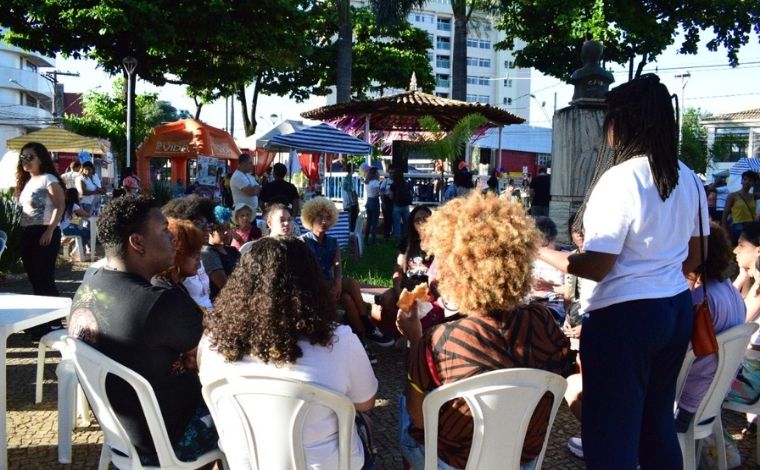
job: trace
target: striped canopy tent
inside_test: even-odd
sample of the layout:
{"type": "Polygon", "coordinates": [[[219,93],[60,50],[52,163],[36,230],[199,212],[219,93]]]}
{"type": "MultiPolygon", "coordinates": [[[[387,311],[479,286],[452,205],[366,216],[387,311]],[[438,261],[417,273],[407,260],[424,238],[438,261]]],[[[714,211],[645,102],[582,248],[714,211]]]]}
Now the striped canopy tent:
{"type": "Polygon", "coordinates": [[[743,157],[738,160],[730,169],[729,173],[733,176],[741,175],[744,172],[750,170],[760,173],[760,159],[756,158],[749,158],[743,157]]]}
{"type": "Polygon", "coordinates": [[[78,153],[84,150],[92,154],[105,154],[107,150],[98,138],[82,136],[58,127],[48,127],[30,133],[7,140],[6,145],[9,150],[20,151],[23,146],[30,142],[37,142],[43,144],[50,152],[57,152],[78,153]]]}
{"type": "Polygon", "coordinates": [[[307,152],[320,152],[353,155],[369,155],[372,149],[371,145],[336,128],[324,123],[315,126],[305,128],[289,134],[283,134],[272,137],[266,146],[267,150],[276,152],[293,150],[307,152]]]}

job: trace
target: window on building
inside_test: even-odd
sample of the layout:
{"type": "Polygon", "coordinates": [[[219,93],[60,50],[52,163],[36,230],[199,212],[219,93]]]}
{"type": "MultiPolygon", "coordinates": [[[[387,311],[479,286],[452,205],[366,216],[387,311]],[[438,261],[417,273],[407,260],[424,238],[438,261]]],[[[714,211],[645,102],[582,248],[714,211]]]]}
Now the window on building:
{"type": "Polygon", "coordinates": [[[478,62],[478,58],[474,57],[467,57],[467,65],[470,66],[478,66],[479,60],[478,62]]]}
{"type": "Polygon", "coordinates": [[[451,31],[451,19],[449,18],[438,18],[437,21],[437,29],[443,31],[451,31]]]}
{"type": "Polygon", "coordinates": [[[416,23],[429,24],[433,24],[433,15],[424,14],[420,13],[413,13],[411,14],[410,15],[410,21],[416,23]]]}
{"type": "Polygon", "coordinates": [[[748,156],[749,134],[749,128],[715,128],[715,138],[712,148],[710,149],[712,158],[714,162],[737,162],[740,158],[748,156]]]}
{"type": "Polygon", "coordinates": [[[467,84],[477,85],[478,83],[478,77],[474,76],[469,76],[468,74],[467,79],[467,84]]]}
{"type": "Polygon", "coordinates": [[[436,67],[441,68],[450,69],[451,66],[450,61],[450,56],[446,55],[437,55],[436,58],[436,67]]]}
{"type": "Polygon", "coordinates": [[[752,155],[750,155],[754,158],[760,158],[760,129],[752,129],[752,155]]]}
{"type": "Polygon", "coordinates": [[[436,74],[436,86],[442,88],[447,88],[450,86],[449,83],[449,74],[436,74]]]}
{"type": "Polygon", "coordinates": [[[504,67],[507,68],[511,69],[514,68],[514,62],[510,60],[505,60],[504,63],[504,67]]]}
{"type": "Polygon", "coordinates": [[[451,39],[447,37],[437,37],[436,40],[436,45],[437,49],[446,50],[450,50],[451,48],[451,39]]]}
{"type": "Polygon", "coordinates": [[[511,79],[504,79],[503,82],[503,86],[506,87],[510,88],[513,87],[513,80],[511,79]]]}
{"type": "Polygon", "coordinates": [[[478,95],[478,102],[486,104],[489,104],[490,102],[490,97],[487,95],[478,95]]]}
{"type": "Polygon", "coordinates": [[[467,47],[478,48],[479,46],[479,40],[477,39],[468,39],[467,42],[467,47]]]}
{"type": "Polygon", "coordinates": [[[466,101],[469,102],[477,102],[478,98],[478,95],[467,94],[466,97],[466,101]]]}
{"type": "Polygon", "coordinates": [[[38,67],[30,61],[26,60],[25,63],[25,69],[36,73],[38,71],[38,67]]]}
{"type": "Polygon", "coordinates": [[[491,60],[487,58],[479,58],[478,61],[479,63],[477,64],[481,67],[488,68],[490,68],[491,64],[491,60]]]}
{"type": "Polygon", "coordinates": [[[27,105],[25,106],[33,107],[37,108],[39,103],[37,99],[33,96],[32,95],[27,93],[23,93],[22,104],[27,105]]]}
{"type": "Polygon", "coordinates": [[[450,94],[441,92],[436,92],[435,96],[443,98],[448,98],[450,94]]]}
{"type": "Polygon", "coordinates": [[[482,49],[491,49],[491,42],[487,40],[479,40],[479,48],[482,49]]]}
{"type": "Polygon", "coordinates": [[[510,97],[504,97],[503,100],[503,104],[510,105],[512,104],[512,98],[510,97]]]}
{"type": "Polygon", "coordinates": [[[478,77],[478,84],[480,85],[487,86],[490,84],[489,81],[488,77],[487,77],[482,76],[478,77]]]}

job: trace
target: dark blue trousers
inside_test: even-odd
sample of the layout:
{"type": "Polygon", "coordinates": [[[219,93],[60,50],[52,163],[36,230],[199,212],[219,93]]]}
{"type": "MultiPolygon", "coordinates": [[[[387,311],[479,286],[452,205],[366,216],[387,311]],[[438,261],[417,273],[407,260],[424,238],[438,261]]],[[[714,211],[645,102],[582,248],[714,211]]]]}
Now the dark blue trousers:
{"type": "Polygon", "coordinates": [[[670,298],[635,300],[612,305],[591,312],[583,324],[580,345],[583,384],[582,437],[587,470],[635,470],[638,463],[642,469],[674,470],[682,468],[682,457],[676,433],[673,410],[676,380],[691,336],[693,317],[690,293],[686,291],[670,298]]]}

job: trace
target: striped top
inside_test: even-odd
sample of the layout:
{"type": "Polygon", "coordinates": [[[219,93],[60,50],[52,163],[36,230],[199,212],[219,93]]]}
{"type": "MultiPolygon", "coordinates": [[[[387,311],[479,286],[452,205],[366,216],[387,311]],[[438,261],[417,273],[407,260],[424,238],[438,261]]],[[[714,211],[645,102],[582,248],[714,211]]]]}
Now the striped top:
{"type": "MultiPolygon", "coordinates": [[[[541,369],[560,374],[569,350],[569,341],[557,325],[551,314],[544,306],[534,304],[521,306],[509,312],[495,312],[491,315],[482,317],[468,317],[435,326],[429,330],[418,344],[410,351],[409,378],[412,388],[428,392],[440,385],[454,382],[489,371],[506,368],[521,367],[541,369]],[[434,377],[428,364],[427,354],[428,347],[431,352],[430,356],[438,377],[434,377]]],[[[438,456],[454,468],[465,468],[468,459],[473,431],[473,422],[470,410],[462,398],[450,402],[441,408],[439,424],[438,456]]],[[[525,463],[535,458],[541,451],[551,409],[551,396],[545,396],[539,403],[531,418],[524,444],[521,463],[525,463]]],[[[424,430],[412,428],[409,433],[420,443],[424,443],[424,430]]]]}

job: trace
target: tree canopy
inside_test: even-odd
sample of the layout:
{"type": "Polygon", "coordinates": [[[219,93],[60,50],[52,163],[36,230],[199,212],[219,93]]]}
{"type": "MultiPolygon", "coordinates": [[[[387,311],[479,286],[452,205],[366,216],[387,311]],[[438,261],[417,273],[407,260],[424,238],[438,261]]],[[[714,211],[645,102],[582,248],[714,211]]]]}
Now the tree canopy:
{"type": "Polygon", "coordinates": [[[681,117],[682,121],[682,126],[680,150],[680,159],[693,170],[698,173],[705,174],[708,166],[707,129],[699,122],[708,117],[708,113],[703,112],[698,108],[688,108],[681,117]]]}
{"type": "Polygon", "coordinates": [[[679,52],[685,54],[696,54],[702,31],[711,30],[714,36],[706,45],[709,50],[725,49],[729,65],[738,65],[738,50],[748,43],[753,33],[760,34],[760,2],[711,0],[673,2],[661,0],[524,0],[502,2],[497,28],[503,30],[507,37],[496,47],[513,49],[518,38],[526,43],[524,48],[515,53],[515,64],[520,67],[533,67],[549,75],[566,80],[573,71],[580,67],[580,49],[585,39],[601,40],[605,48],[603,60],[629,66],[629,77],[640,74],[644,66],[653,61],[669,46],[674,43],[680,31],[684,32],[679,52]]]}

